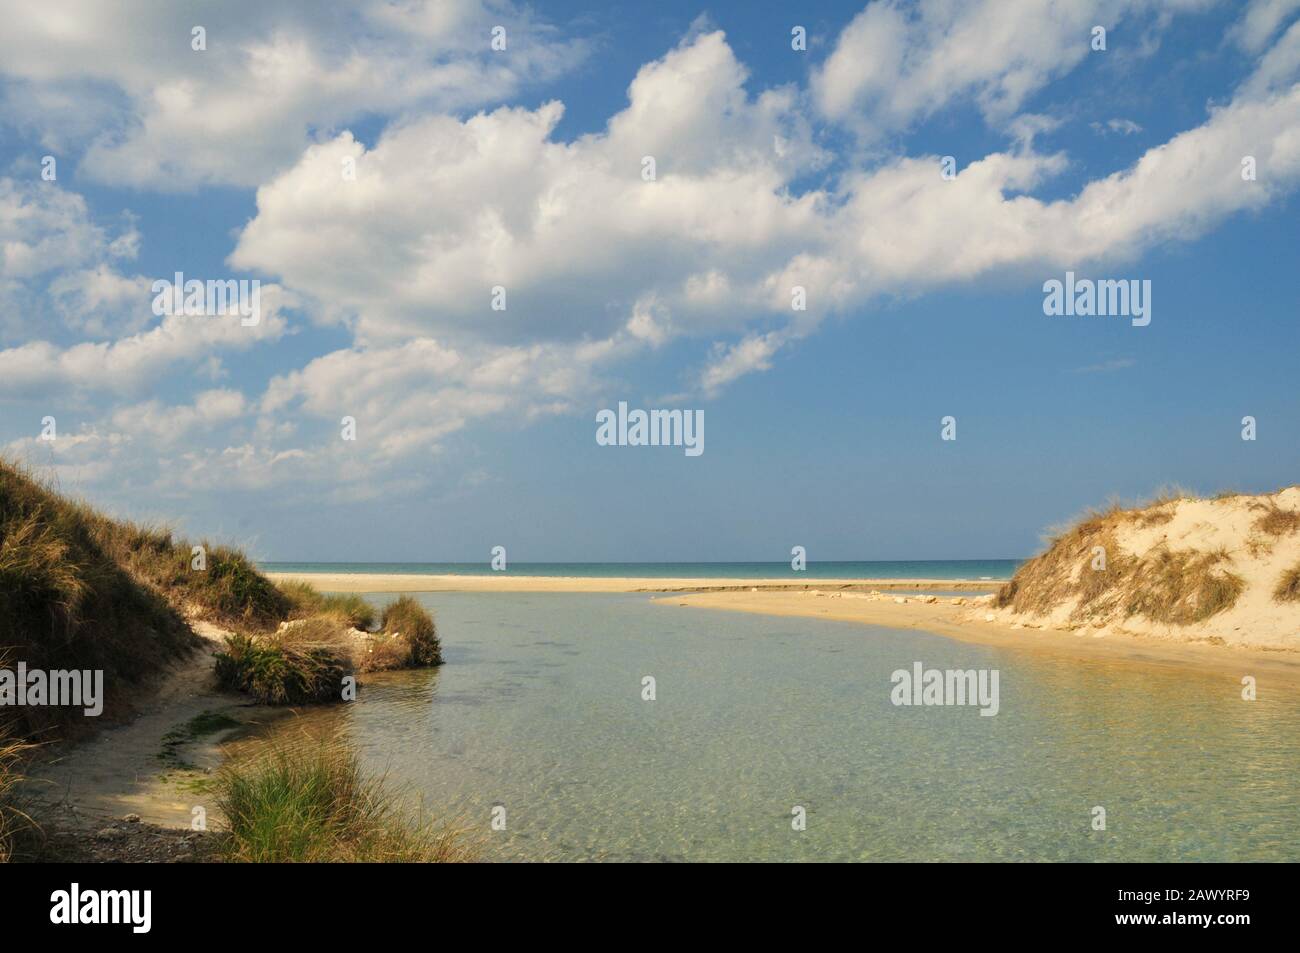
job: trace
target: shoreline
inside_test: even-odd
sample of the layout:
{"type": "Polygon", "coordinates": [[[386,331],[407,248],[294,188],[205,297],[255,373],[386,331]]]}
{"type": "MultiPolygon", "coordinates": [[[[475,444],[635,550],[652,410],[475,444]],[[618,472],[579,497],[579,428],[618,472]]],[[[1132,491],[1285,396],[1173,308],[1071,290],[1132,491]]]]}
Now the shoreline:
{"type": "Polygon", "coordinates": [[[1300,691],[1300,651],[1212,644],[1115,632],[1067,631],[972,618],[972,612],[983,611],[983,606],[957,606],[948,601],[928,603],[909,600],[905,605],[889,600],[819,598],[813,593],[780,592],[709,592],[671,596],[673,603],[665,595],[651,600],[660,605],[779,616],[795,616],[899,629],[913,629],[969,643],[1055,655],[1069,659],[1110,662],[1226,676],[1234,681],[1226,690],[1239,690],[1242,675],[1255,675],[1264,690],[1264,675],[1270,687],[1283,686],[1292,691],[1300,691]]]}
{"type": "Polygon", "coordinates": [[[502,573],[476,575],[367,573],[292,573],[266,572],[266,576],[274,582],[290,581],[310,583],[323,592],[347,593],[434,592],[537,592],[602,593],[733,591],[792,591],[815,590],[840,591],[919,591],[990,592],[1007,580],[957,579],[813,579],[797,581],[786,578],[658,577],[531,576],[502,573]]]}
{"type": "Polygon", "coordinates": [[[890,599],[838,598],[844,594],[877,591],[895,594],[949,592],[975,596],[994,591],[1006,580],[858,579],[792,581],[785,579],[512,576],[507,574],[461,575],[417,575],[358,573],[269,573],[273,580],[304,580],[328,592],[381,593],[415,592],[618,593],[650,593],[658,604],[781,616],[797,616],[902,629],[916,629],[956,640],[996,647],[1046,653],[1077,660],[1095,660],[1231,676],[1238,684],[1244,674],[1262,675],[1300,691],[1300,651],[1208,643],[1114,631],[1066,630],[982,618],[983,606],[956,606],[943,596],[933,604],[910,599],[903,605],[890,599]]]}

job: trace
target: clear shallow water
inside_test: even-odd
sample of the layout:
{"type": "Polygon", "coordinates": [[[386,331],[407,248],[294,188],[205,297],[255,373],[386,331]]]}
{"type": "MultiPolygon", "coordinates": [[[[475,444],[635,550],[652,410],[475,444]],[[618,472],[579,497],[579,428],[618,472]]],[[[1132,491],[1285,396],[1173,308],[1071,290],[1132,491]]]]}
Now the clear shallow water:
{"type": "MultiPolygon", "coordinates": [[[[435,611],[448,663],[441,670],[368,676],[358,702],[309,712],[307,722],[341,729],[359,745],[367,762],[442,816],[458,814],[481,829],[488,857],[505,859],[985,861],[1300,860],[1300,698],[1261,691],[1258,702],[1242,702],[1236,679],[1053,658],[971,645],[912,631],[658,605],[639,595],[448,593],[422,599],[435,611]],[[889,673],[918,661],[936,668],[998,668],[1001,713],[983,718],[974,707],[893,707],[889,673]],[[506,805],[508,831],[487,834],[491,806],[506,805]],[[658,700],[641,701],[641,676],[656,676],[658,700]],[[1089,829],[1094,804],[1107,808],[1108,831],[1089,829]],[[793,805],[807,808],[807,831],[790,829],[793,805]]],[[[280,726],[283,738],[296,737],[297,727],[280,726]]]]}
{"type": "MultiPolygon", "coordinates": [[[[876,579],[1009,579],[1019,564],[1020,560],[923,560],[901,561],[809,562],[805,570],[795,572],[788,562],[618,563],[509,563],[504,575],[602,578],[621,577],[676,578],[756,578],[837,579],[867,578],[876,579]]],[[[492,572],[486,559],[483,563],[372,563],[260,562],[259,567],[269,572],[482,575],[492,572]]]]}

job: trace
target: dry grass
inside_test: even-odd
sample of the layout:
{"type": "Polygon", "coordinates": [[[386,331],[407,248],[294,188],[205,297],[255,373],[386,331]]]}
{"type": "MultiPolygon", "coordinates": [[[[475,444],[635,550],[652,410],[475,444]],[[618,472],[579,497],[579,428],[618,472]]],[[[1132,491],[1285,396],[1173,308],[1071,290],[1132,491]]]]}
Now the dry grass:
{"type": "Polygon", "coordinates": [[[1208,554],[1161,547],[1141,558],[1120,549],[1115,531],[1126,522],[1143,527],[1162,524],[1172,519],[1183,491],[1165,490],[1149,509],[1126,508],[1114,502],[1106,509],[1089,511],[1072,525],[1051,535],[1046,551],[1026,562],[996,595],[994,605],[1033,615],[1044,615],[1065,604],[1074,603],[1068,620],[1076,624],[1139,616],[1158,623],[1180,625],[1200,622],[1232,607],[1245,589],[1244,579],[1227,569],[1233,559],[1223,550],[1208,554]],[[1098,548],[1105,552],[1105,569],[1094,569],[1098,548]]]}
{"type": "Polygon", "coordinates": [[[217,801],[229,827],[220,840],[222,858],[234,862],[462,862],[476,859],[478,850],[465,831],[431,825],[409,816],[383,779],[366,778],[354,749],[339,739],[307,739],[297,747],[276,747],[246,762],[225,766],[216,777],[217,801]]]}
{"type": "Polygon", "coordinates": [[[440,642],[433,619],[426,609],[416,600],[409,596],[402,596],[385,608],[381,620],[382,631],[391,638],[404,640],[409,649],[409,665],[414,667],[435,666],[443,664],[440,642]]]}
{"type": "MultiPolygon", "coordinates": [[[[60,497],[19,468],[0,460],[0,645],[35,669],[103,669],[106,688],[105,714],[110,718],[129,708],[129,691],[172,659],[188,652],[199,642],[162,590],[124,565],[118,554],[149,534],[139,528],[109,520],[85,506],[60,497]]],[[[12,728],[18,738],[29,738],[52,727],[64,730],[84,729],[84,719],[76,709],[29,705],[16,714],[12,728]]]]}
{"type": "Polygon", "coordinates": [[[1140,561],[1130,580],[1122,603],[1125,615],[1139,615],[1160,623],[1182,625],[1200,622],[1232,607],[1245,589],[1245,581],[1239,576],[1220,567],[1232,561],[1231,557],[1224,549],[1210,553],[1174,552],[1162,547],[1155,554],[1140,561]]]}
{"type": "Polygon", "coordinates": [[[16,838],[21,834],[33,829],[34,823],[15,801],[16,789],[22,778],[22,764],[28,752],[33,746],[8,736],[4,730],[0,728],[0,863],[7,863],[12,857],[16,838]]]}
{"type": "Polygon", "coordinates": [[[1273,600],[1279,602],[1293,602],[1300,601],[1300,563],[1283,572],[1273,592],[1273,600]]]}
{"type": "Polygon", "coordinates": [[[351,641],[337,620],[323,616],[291,623],[279,632],[259,635],[237,634],[227,638],[227,650],[216,657],[217,681],[224,690],[249,693],[261,703],[274,705],[337,701],[342,698],[343,679],[354,673],[351,641]]]}
{"type": "Polygon", "coordinates": [[[1279,507],[1275,501],[1270,500],[1266,503],[1253,503],[1253,508],[1261,511],[1261,515],[1257,517],[1253,524],[1253,528],[1257,531],[1272,537],[1279,537],[1289,535],[1300,529],[1300,512],[1279,507]]]}
{"type": "Polygon", "coordinates": [[[300,613],[320,609],[320,614],[293,619],[273,633],[239,634],[227,640],[227,651],[217,656],[218,682],[228,690],[247,692],[265,704],[294,704],[340,700],[343,677],[352,674],[441,665],[443,660],[435,625],[427,610],[411,597],[401,597],[383,611],[380,632],[368,633],[352,624],[360,616],[373,615],[373,608],[359,600],[334,603],[317,593],[292,587],[287,591],[300,613]]]}
{"type": "Polygon", "coordinates": [[[283,581],[275,584],[290,602],[289,619],[301,619],[316,616],[326,616],[331,617],[350,627],[367,631],[375,626],[375,609],[359,595],[354,593],[326,595],[306,581],[283,581]]]}

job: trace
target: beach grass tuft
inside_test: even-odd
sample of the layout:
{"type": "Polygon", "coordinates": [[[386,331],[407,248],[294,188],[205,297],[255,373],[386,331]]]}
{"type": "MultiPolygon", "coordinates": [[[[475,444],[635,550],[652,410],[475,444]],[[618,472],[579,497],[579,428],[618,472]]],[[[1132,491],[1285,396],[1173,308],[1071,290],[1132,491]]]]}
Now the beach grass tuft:
{"type": "Polygon", "coordinates": [[[289,705],[339,700],[342,696],[343,679],[355,671],[338,620],[321,617],[294,622],[274,633],[256,635],[238,632],[227,638],[227,649],[216,656],[216,673],[219,685],[225,690],[249,693],[262,704],[289,705]]]}
{"type": "Polygon", "coordinates": [[[1262,511],[1253,524],[1255,529],[1271,537],[1279,537],[1289,535],[1300,529],[1300,512],[1280,507],[1275,501],[1270,500],[1265,504],[1257,504],[1255,508],[1262,511]]]}
{"type": "Polygon", "coordinates": [[[33,746],[10,736],[0,729],[0,863],[7,863],[13,856],[16,841],[19,836],[34,829],[34,824],[16,800],[17,787],[22,780],[22,764],[28,752],[33,746]]]}
{"type": "Polygon", "coordinates": [[[407,644],[409,653],[407,664],[412,667],[437,666],[443,664],[440,642],[432,615],[412,596],[401,596],[383,610],[381,621],[381,631],[392,639],[400,638],[407,644]]]}
{"type": "Polygon", "coordinates": [[[1300,563],[1284,571],[1278,581],[1273,593],[1273,600],[1279,602],[1293,602],[1300,601],[1300,563]]]}
{"type": "Polygon", "coordinates": [[[383,778],[366,778],[354,749],[338,738],[321,741],[309,739],[301,746],[273,748],[257,756],[222,767],[215,781],[216,800],[229,828],[219,840],[221,858],[233,862],[461,862],[474,860],[478,852],[464,831],[431,825],[409,817],[383,778]]]}
{"type": "Polygon", "coordinates": [[[322,593],[306,581],[286,580],[276,584],[290,604],[289,619],[300,619],[315,616],[332,616],[350,627],[362,630],[374,629],[375,622],[375,609],[364,599],[356,593],[332,594],[322,593]]]}

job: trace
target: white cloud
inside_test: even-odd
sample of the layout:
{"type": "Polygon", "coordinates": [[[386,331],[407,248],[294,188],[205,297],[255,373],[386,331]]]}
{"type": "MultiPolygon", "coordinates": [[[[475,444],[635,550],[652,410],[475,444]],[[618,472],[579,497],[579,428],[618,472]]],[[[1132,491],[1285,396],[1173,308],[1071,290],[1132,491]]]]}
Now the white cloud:
{"type": "Polygon", "coordinates": [[[0,351],[0,395],[14,395],[40,390],[92,391],[103,390],[132,393],[156,381],[159,377],[205,361],[214,348],[246,349],[281,337],[288,324],[280,310],[293,306],[293,297],[274,285],[262,286],[262,318],[256,326],[244,327],[239,315],[221,316],[168,315],[151,329],[108,342],[83,342],[65,348],[40,339],[0,351]]]}
{"type": "Polygon", "coordinates": [[[1205,7],[1213,0],[972,0],[960,4],[947,0],[878,0],[869,4],[841,32],[829,57],[814,72],[810,83],[814,101],[825,117],[847,124],[868,139],[903,130],[954,103],[972,100],[988,121],[998,126],[1013,118],[1032,94],[1077,67],[1091,51],[1092,28],[1100,25],[1112,34],[1129,13],[1158,11],[1158,28],[1174,12],[1205,7]]]}
{"type": "Polygon", "coordinates": [[[1265,47],[1281,25],[1300,8],[1300,0],[1252,0],[1246,14],[1229,32],[1229,37],[1248,53],[1258,53],[1265,47]]]}
{"type": "MultiPolygon", "coordinates": [[[[275,276],[281,287],[263,286],[263,324],[245,329],[234,319],[172,317],[138,326],[126,306],[137,280],[113,269],[139,242],[130,226],[118,237],[94,225],[76,195],[0,189],[1,276],[21,290],[52,277],[51,293],[73,328],[110,339],[67,344],[41,336],[0,352],[0,393],[103,390],[132,395],[132,405],[107,409],[97,431],[119,436],[117,460],[148,459],[178,487],[397,486],[404,462],[436,452],[447,438],[480,421],[583,412],[620,363],[684,337],[709,343],[692,383],[709,398],[746,374],[768,370],[783,347],[813,332],[827,315],[990,276],[1019,276],[1131,259],[1154,245],[1193,238],[1234,212],[1260,208],[1300,183],[1300,96],[1289,32],[1259,60],[1259,68],[1232,100],[1211,110],[1205,122],[1146,152],[1137,162],[1054,200],[1035,194],[1072,166],[1068,154],[1035,151],[1034,136],[1057,127],[1052,115],[1014,115],[1029,93],[1069,67],[1088,36],[1072,33],[1080,14],[1039,3],[1023,23],[992,10],[981,34],[966,8],[925,2],[914,15],[895,3],[876,3],[850,25],[811,89],[830,116],[863,115],[879,129],[900,129],[942,104],[968,97],[1015,136],[1013,147],[964,163],[954,181],[942,179],[937,155],[904,156],[842,166],[832,178],[796,88],[747,92],[747,73],[719,32],[697,34],[636,73],[625,106],[597,133],[560,141],[561,103],[495,109],[467,117],[411,111],[368,148],[346,131],[312,144],[292,130],[292,159],[252,163],[281,169],[257,191],[257,208],[228,259],[234,268],[275,276]],[[352,334],[352,342],[272,377],[263,390],[208,390],[178,404],[139,398],[163,374],[220,375],[219,351],[249,349],[287,333],[279,308],[293,306],[352,334]],[[866,51],[894,36],[902,45],[855,72],[850,50],[866,51]],[[338,439],[339,419],[357,418],[357,445],[338,439]],[[1257,157],[1259,180],[1241,181],[1240,159],[1257,157]],[[791,310],[791,288],[807,288],[808,311],[791,310]],[[507,288],[507,311],[489,307],[494,285],[507,288]],[[88,313],[101,309],[118,317],[96,329],[88,313]],[[1038,37],[1041,49],[1007,52],[1027,37],[1038,37]],[[641,178],[646,155],[656,158],[655,181],[641,178]],[[341,176],[343,158],[356,160],[356,181],[341,176]]],[[[437,39],[460,22],[443,8],[391,5],[373,14],[387,27],[437,39]]],[[[287,32],[267,34],[279,55],[308,57],[285,74],[311,73],[315,46],[287,32]]],[[[219,180],[230,168],[203,168],[186,158],[187,174],[219,180]]]]}
{"type": "Polygon", "coordinates": [[[3,99],[15,108],[9,121],[53,144],[86,147],[80,171],[101,181],[167,191],[205,184],[258,185],[276,170],[291,163],[314,136],[366,115],[397,115],[412,109],[456,109],[508,97],[524,82],[555,76],[580,62],[586,45],[564,37],[525,9],[500,0],[370,0],[360,5],[334,5],[298,0],[272,4],[248,0],[159,5],[145,0],[108,4],[93,0],[66,0],[55,7],[0,0],[0,74],[8,77],[3,99]],[[103,118],[92,130],[74,104],[89,98],[103,118]],[[507,50],[495,53],[489,46],[491,27],[507,27],[507,50]],[[191,30],[198,25],[206,30],[206,50],[191,49],[191,30]]]}
{"type": "Polygon", "coordinates": [[[720,33],[704,34],[641,69],[629,89],[629,105],[602,132],[565,143],[551,138],[563,106],[550,102],[533,110],[503,108],[462,121],[441,115],[407,123],[387,133],[368,151],[346,134],[308,150],[297,165],[258,191],[258,213],[244,230],[229,261],[238,268],[270,273],[314,300],[321,312],[354,319],[360,340],[375,341],[418,335],[517,343],[541,339],[605,338],[626,323],[647,296],[673,312],[689,298],[696,323],[736,327],[735,297],[718,295],[725,280],[736,294],[754,290],[757,278],[795,252],[817,222],[817,194],[792,196],[786,184],[822,160],[788,90],[747,97],[744,72],[720,33]],[[507,289],[507,311],[490,310],[492,287],[507,289]],[[356,160],[356,182],[344,181],[339,171],[345,156],[356,160]],[[656,181],[642,180],[643,158],[656,158],[656,181]]]}
{"type": "Polygon", "coordinates": [[[40,327],[50,334],[45,315],[52,309],[79,331],[103,331],[126,308],[131,286],[140,280],[117,274],[114,263],[135,257],[139,236],[132,221],[126,219],[116,232],[93,221],[83,196],[63,189],[56,182],[35,181],[24,183],[0,176],[0,342],[40,327]],[[87,315],[87,308],[104,308],[100,316],[87,315]]]}
{"type": "Polygon", "coordinates": [[[171,444],[194,435],[195,431],[206,430],[240,419],[246,413],[247,403],[242,393],[229,389],[213,389],[198,393],[191,405],[167,406],[157,399],[120,408],[113,413],[112,422],[115,429],[120,433],[145,435],[160,443],[171,444]]]}
{"type": "MultiPolygon", "coordinates": [[[[813,331],[828,312],[1012,269],[1070,267],[1131,256],[1158,242],[1192,238],[1231,212],[1258,207],[1294,186],[1299,175],[1293,139],[1300,93],[1242,97],[1212,112],[1207,122],[1148,152],[1132,167],[1088,183],[1076,196],[1048,202],[1031,192],[1069,167],[1068,156],[1034,152],[1033,132],[1053,127],[1051,117],[1028,117],[1016,152],[991,154],[966,165],[953,182],[940,178],[937,157],[905,158],[841,174],[836,188],[795,193],[790,185],[824,160],[799,115],[793,90],[747,95],[746,74],[720,33],[699,34],[640,71],[628,91],[629,103],[600,133],[561,143],[552,136],[563,107],[551,102],[534,110],[502,109],[470,118],[431,117],[399,126],[368,150],[346,135],[309,149],[298,164],[258,191],[258,212],[240,236],[231,264],[276,275],[334,318],[353,321],[360,352],[413,339],[436,339],[471,361],[504,347],[521,361],[533,345],[592,349],[607,363],[675,337],[739,334],[738,343],[716,347],[697,380],[709,395],[746,372],[766,369],[781,346],[813,331]],[[1249,150],[1267,171],[1256,184],[1240,180],[1240,159],[1249,150]],[[791,312],[791,287],[808,288],[808,311],[791,312]],[[356,159],[357,180],[345,183],[337,172],[345,155],[356,159]],[[490,288],[506,287],[508,311],[490,310],[490,288]],[[643,155],[656,157],[656,182],[641,180],[643,155]]],[[[968,43],[962,13],[942,44],[968,43]]],[[[863,16],[902,16],[892,5],[877,4],[863,16]]],[[[1127,133],[1136,125],[1116,119],[1111,127],[1127,133]]]]}

